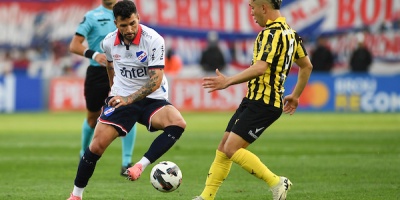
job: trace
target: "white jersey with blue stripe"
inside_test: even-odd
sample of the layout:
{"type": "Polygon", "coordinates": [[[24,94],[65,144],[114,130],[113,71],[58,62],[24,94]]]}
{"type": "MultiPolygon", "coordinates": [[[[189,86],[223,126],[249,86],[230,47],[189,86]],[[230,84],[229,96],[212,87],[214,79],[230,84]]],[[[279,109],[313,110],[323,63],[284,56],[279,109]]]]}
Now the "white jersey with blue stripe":
{"type": "MultiPolygon", "coordinates": [[[[165,64],[165,43],[163,37],[154,30],[140,23],[138,27],[138,32],[131,44],[126,46],[123,42],[123,38],[117,30],[107,35],[102,44],[103,49],[109,62],[113,62],[115,75],[113,79],[113,84],[110,95],[113,96],[119,95],[120,96],[127,96],[132,94],[144,86],[149,80],[148,69],[158,68],[163,69],[165,64]]],[[[151,94],[146,97],[156,99],[168,99],[168,83],[164,74],[160,88],[159,88],[151,94]]]]}
{"type": "MultiPolygon", "coordinates": [[[[116,30],[116,27],[114,21],[113,11],[108,9],[101,5],[101,6],[87,12],[85,15],[83,20],[78,27],[76,33],[80,35],[84,36],[88,43],[88,48],[98,52],[103,52],[100,46],[101,43],[107,34],[116,30]]],[[[90,58],[90,66],[101,66],[95,61],[90,58]]]]}

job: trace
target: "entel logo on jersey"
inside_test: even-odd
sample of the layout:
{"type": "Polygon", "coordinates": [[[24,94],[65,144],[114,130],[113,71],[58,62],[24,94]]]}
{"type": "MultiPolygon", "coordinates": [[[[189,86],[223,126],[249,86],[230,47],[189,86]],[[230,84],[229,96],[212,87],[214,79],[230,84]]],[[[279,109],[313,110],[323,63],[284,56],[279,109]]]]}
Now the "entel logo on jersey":
{"type": "Polygon", "coordinates": [[[137,54],[136,55],[140,62],[145,62],[147,58],[147,56],[146,52],[140,51],[135,53],[137,54]]]}
{"type": "Polygon", "coordinates": [[[121,55],[117,54],[115,54],[114,56],[113,54],[113,59],[116,60],[120,60],[121,59],[121,55]]]}

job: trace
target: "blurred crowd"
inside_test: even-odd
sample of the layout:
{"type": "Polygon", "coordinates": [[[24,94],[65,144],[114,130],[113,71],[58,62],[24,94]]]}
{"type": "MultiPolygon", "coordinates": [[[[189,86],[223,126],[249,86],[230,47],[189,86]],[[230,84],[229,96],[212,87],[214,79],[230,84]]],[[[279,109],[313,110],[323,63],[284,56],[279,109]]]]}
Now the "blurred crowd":
{"type": "MultiPolygon", "coordinates": [[[[382,55],[378,49],[373,49],[376,44],[376,38],[383,36],[390,38],[400,38],[400,19],[389,22],[387,21],[379,25],[368,27],[358,30],[354,30],[341,33],[325,33],[321,35],[313,36],[303,37],[305,44],[314,66],[313,72],[326,73],[371,72],[371,66],[377,59],[381,59],[382,55]]],[[[86,69],[88,65],[88,60],[73,54],[68,51],[68,43],[71,41],[54,41],[35,44],[28,48],[0,48],[0,75],[11,73],[20,74],[26,74],[31,77],[40,77],[47,78],[61,76],[73,76],[84,77],[86,69]]],[[[243,47],[237,47],[242,45],[235,44],[235,41],[226,41],[219,38],[218,32],[210,31],[202,43],[202,50],[198,51],[198,55],[191,55],[196,57],[197,63],[191,63],[185,62],[186,59],[180,54],[186,49],[178,49],[172,46],[166,51],[166,74],[173,77],[182,76],[196,76],[213,73],[216,68],[227,73],[239,70],[244,67],[247,67],[251,60],[251,54],[241,54],[243,47]]],[[[248,49],[244,51],[253,51],[248,49]]]]}

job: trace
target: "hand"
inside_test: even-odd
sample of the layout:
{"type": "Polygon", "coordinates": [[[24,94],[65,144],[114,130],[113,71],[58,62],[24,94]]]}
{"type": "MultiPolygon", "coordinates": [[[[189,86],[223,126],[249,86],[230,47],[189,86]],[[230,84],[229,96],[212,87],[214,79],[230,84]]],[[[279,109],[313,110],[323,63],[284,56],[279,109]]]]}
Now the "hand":
{"type": "Polygon", "coordinates": [[[128,97],[116,96],[113,97],[109,100],[108,105],[115,108],[118,108],[122,106],[128,105],[129,103],[128,97]]]}
{"type": "Polygon", "coordinates": [[[220,73],[218,69],[216,69],[216,72],[217,76],[215,77],[205,77],[203,78],[203,82],[202,84],[203,88],[208,88],[211,90],[207,91],[210,93],[216,90],[226,89],[224,88],[228,87],[227,82],[227,77],[220,73]]]}
{"type": "Polygon", "coordinates": [[[299,99],[292,96],[293,95],[289,95],[285,97],[284,98],[283,102],[284,106],[283,112],[286,114],[288,114],[293,115],[295,112],[298,106],[299,100],[299,99]]]}
{"type": "Polygon", "coordinates": [[[100,53],[96,55],[95,60],[96,62],[103,66],[107,66],[106,65],[107,60],[105,55],[104,53],[100,53]]]}

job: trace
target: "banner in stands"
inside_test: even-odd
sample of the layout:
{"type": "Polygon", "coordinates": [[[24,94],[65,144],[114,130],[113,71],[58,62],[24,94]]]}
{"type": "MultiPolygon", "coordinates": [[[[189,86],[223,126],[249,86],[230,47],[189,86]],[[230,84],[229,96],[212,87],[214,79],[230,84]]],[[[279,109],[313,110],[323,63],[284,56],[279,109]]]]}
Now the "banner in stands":
{"type": "Polygon", "coordinates": [[[6,74],[8,75],[0,76],[0,113],[3,112],[10,113],[19,111],[23,112],[32,111],[41,111],[45,109],[44,102],[44,95],[43,80],[38,78],[30,78],[26,76],[22,75],[6,74]]]}
{"type": "MultiPolygon", "coordinates": [[[[261,29],[255,22],[251,15],[247,0],[135,0],[137,5],[142,23],[150,26],[165,36],[167,47],[174,49],[182,58],[185,65],[193,65],[198,64],[202,50],[207,45],[205,40],[209,31],[218,31],[221,40],[220,45],[229,64],[239,67],[247,67],[251,56],[254,37],[261,29]]],[[[367,39],[367,45],[379,59],[378,65],[390,66],[390,68],[399,68],[400,58],[400,47],[399,32],[391,33],[380,33],[379,28],[394,29],[400,29],[400,0],[339,0],[335,1],[325,0],[283,0],[281,12],[286,17],[289,24],[305,38],[315,37],[321,34],[341,34],[332,40],[333,51],[338,54],[338,63],[348,59],[347,53],[355,47],[353,37],[340,35],[346,30],[368,30],[372,33],[367,39]]],[[[40,48],[51,48],[60,41],[67,43],[73,36],[77,26],[82,20],[85,13],[90,9],[99,6],[102,1],[62,0],[64,1],[50,0],[15,1],[0,1],[0,29],[4,31],[0,32],[0,48],[21,48],[25,49],[36,48],[43,52],[40,48]]],[[[67,52],[58,52],[60,57],[67,52]]],[[[64,51],[57,47],[58,51],[64,51]]]]}
{"type": "MultiPolygon", "coordinates": [[[[376,76],[351,74],[340,76],[333,76],[325,74],[313,74],[301,97],[298,111],[326,111],[330,112],[334,111],[343,112],[400,112],[400,76],[376,76]]],[[[178,109],[194,111],[223,110],[231,110],[237,108],[240,102],[247,92],[246,84],[236,85],[220,91],[209,93],[201,87],[201,79],[177,79],[173,81],[170,98],[172,102],[178,109]]],[[[291,93],[295,85],[296,77],[289,77],[294,75],[290,75],[285,84],[285,95],[291,93]]]]}
{"type": "Polygon", "coordinates": [[[50,83],[49,96],[49,110],[54,111],[65,111],[84,110],[86,107],[84,96],[84,79],[80,78],[67,77],[65,78],[58,78],[52,79],[50,83]]]}
{"type": "MultiPolygon", "coordinates": [[[[298,111],[355,112],[400,112],[400,76],[373,76],[365,74],[352,74],[337,76],[333,76],[325,74],[313,74],[301,97],[298,111]]],[[[48,99],[44,99],[44,93],[43,80],[9,75],[0,78],[0,112],[29,111],[39,111],[45,109],[45,102],[49,102],[48,107],[50,111],[60,111],[85,110],[85,102],[83,92],[84,78],[56,78],[51,80],[48,99]]],[[[183,111],[233,111],[239,104],[247,92],[247,88],[245,83],[229,87],[227,89],[209,93],[201,85],[202,79],[178,79],[171,80],[170,85],[170,101],[179,109],[183,111]]],[[[285,95],[289,94],[293,89],[297,78],[290,74],[285,84],[285,95]]]]}

